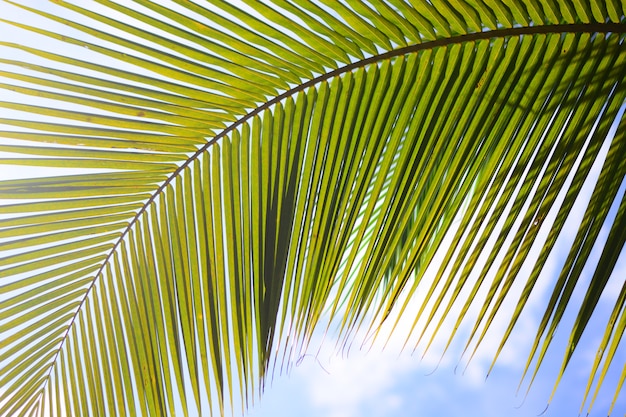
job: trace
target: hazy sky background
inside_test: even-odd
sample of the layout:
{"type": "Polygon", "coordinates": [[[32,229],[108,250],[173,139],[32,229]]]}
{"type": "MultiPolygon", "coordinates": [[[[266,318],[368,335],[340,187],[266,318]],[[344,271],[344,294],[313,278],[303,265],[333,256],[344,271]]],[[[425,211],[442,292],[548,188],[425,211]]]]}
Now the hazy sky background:
{"type": "MultiPolygon", "coordinates": [[[[314,356],[322,339],[321,335],[315,336],[310,351],[288,375],[277,375],[269,382],[262,397],[246,414],[251,417],[323,416],[328,417],[422,416],[426,417],[445,416],[473,417],[536,416],[544,411],[559,367],[575,314],[570,309],[557,332],[557,339],[528,396],[524,401],[527,379],[516,397],[516,391],[537,324],[540,319],[553,283],[544,280],[535,293],[503,354],[489,377],[485,380],[487,370],[506,324],[507,315],[500,317],[463,375],[461,371],[466,365],[467,353],[459,363],[468,328],[463,329],[439,364],[440,355],[448,333],[444,330],[423,360],[423,342],[412,356],[413,344],[400,354],[404,333],[400,330],[382,353],[380,342],[368,352],[360,351],[356,342],[347,358],[336,352],[331,334],[327,337],[319,354],[314,356]]],[[[626,275],[626,251],[622,250],[618,264],[583,340],[562,380],[553,402],[543,415],[552,417],[577,416],[590,368],[614,301],[626,275]]],[[[605,416],[614,394],[614,388],[626,359],[626,349],[623,341],[593,410],[591,416],[605,416]]],[[[560,238],[560,244],[549,259],[543,274],[556,276],[567,254],[564,243],[571,242],[585,207],[579,205],[560,238]]],[[[0,165],[0,179],[50,175],[48,171],[0,165]]],[[[586,284],[594,270],[587,268],[572,301],[583,299],[586,284]]],[[[613,412],[614,416],[626,415],[626,396],[622,395],[613,412]]],[[[2,2],[0,6],[0,17],[13,19],[15,9],[2,2]]],[[[413,323],[408,312],[399,327],[406,330],[413,323]]],[[[0,99],[10,101],[18,97],[0,89],[0,99]]],[[[591,265],[599,257],[600,249],[596,247],[590,259],[591,265]]],[[[617,202],[626,191],[626,184],[622,183],[617,202]]],[[[3,109],[2,117],[19,117],[3,109]]],[[[2,47],[0,57],[7,58],[8,50],[2,47]]],[[[601,237],[606,238],[609,229],[604,228],[601,237]]],[[[587,186],[585,193],[589,195],[591,191],[587,186]]],[[[0,199],[0,205],[9,203],[0,199]]],[[[615,206],[610,215],[615,216],[615,206]]],[[[420,299],[413,304],[418,307],[420,299]]],[[[594,170],[597,176],[599,165],[594,170]]]]}

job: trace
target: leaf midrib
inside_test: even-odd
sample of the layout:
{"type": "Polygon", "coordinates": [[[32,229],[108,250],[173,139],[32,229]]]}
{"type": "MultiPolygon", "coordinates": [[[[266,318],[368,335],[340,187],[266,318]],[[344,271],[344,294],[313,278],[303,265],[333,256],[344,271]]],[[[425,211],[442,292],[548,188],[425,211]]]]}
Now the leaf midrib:
{"type": "Polygon", "coordinates": [[[563,24],[517,27],[464,34],[411,45],[396,49],[366,58],[344,66],[311,79],[276,96],[238,119],[209,140],[177,168],[152,194],[125,227],[96,272],[91,283],[85,291],[83,297],[78,304],[65,332],[61,338],[58,348],[49,365],[49,369],[39,393],[43,392],[49,380],[53,369],[74,324],[91,291],[102,274],[110,260],[132,228],[155,200],[180,174],[214,144],[245,123],[265,110],[287,98],[315,85],[359,68],[401,56],[426,50],[467,42],[473,42],[481,40],[528,35],[567,33],[591,33],[626,34],[626,23],[578,23],[576,24],[563,24]]]}

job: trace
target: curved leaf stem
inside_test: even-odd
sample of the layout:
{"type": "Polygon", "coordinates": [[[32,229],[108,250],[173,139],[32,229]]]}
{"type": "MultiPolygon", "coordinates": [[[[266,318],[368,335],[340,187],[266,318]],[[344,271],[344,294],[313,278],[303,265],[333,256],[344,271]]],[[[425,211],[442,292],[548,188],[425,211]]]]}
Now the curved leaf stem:
{"type": "Polygon", "coordinates": [[[369,57],[318,76],[291,89],[284,92],[254,109],[231,124],[201,147],[173,172],[143,205],[125,228],[98,270],[77,307],[50,365],[47,377],[41,388],[42,392],[48,382],[51,373],[72,327],[86,300],[113,255],[131,229],[148,208],[173,180],[186,168],[219,140],[227,135],[254,117],[275,104],[308,88],[332,78],[371,64],[416,52],[467,42],[507,37],[542,34],[573,33],[613,33],[622,34],[626,33],[626,23],[591,23],[589,24],[564,24],[520,27],[503,29],[465,34],[407,46],[369,57]]]}

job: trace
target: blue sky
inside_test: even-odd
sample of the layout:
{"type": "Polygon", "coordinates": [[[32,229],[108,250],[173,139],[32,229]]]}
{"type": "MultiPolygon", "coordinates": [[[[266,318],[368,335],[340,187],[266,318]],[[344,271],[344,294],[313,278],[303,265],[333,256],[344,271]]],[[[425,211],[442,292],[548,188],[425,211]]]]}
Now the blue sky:
{"type": "MultiPolygon", "coordinates": [[[[525,384],[516,397],[516,388],[522,374],[523,367],[534,330],[529,319],[517,332],[504,355],[486,380],[485,376],[490,359],[488,355],[479,356],[469,366],[464,375],[455,370],[461,347],[459,342],[445,355],[441,365],[435,371],[438,355],[433,354],[420,361],[421,353],[411,356],[408,351],[398,355],[399,343],[389,347],[383,352],[376,348],[366,353],[354,349],[347,358],[333,353],[330,348],[316,358],[308,355],[286,375],[275,376],[260,400],[248,412],[249,417],[326,416],[330,417],[383,416],[409,417],[452,416],[466,417],[535,416],[544,412],[560,364],[568,329],[564,325],[559,329],[557,342],[524,401],[525,384]]],[[[585,342],[573,357],[572,364],[566,371],[552,403],[543,415],[557,417],[579,415],[580,404],[598,341],[605,327],[597,321],[587,330],[585,342]]],[[[622,347],[590,416],[605,416],[608,410],[621,367],[626,361],[626,353],[622,347]]],[[[620,279],[626,272],[626,257],[623,253],[604,301],[599,308],[608,315],[612,306],[609,299],[619,291],[620,279]]],[[[626,399],[622,396],[614,408],[612,416],[622,416],[626,411],[626,399]]],[[[567,319],[574,320],[571,311],[567,319]]],[[[325,345],[334,345],[327,340],[325,345]]],[[[494,339],[486,342],[498,342],[494,339]]]]}

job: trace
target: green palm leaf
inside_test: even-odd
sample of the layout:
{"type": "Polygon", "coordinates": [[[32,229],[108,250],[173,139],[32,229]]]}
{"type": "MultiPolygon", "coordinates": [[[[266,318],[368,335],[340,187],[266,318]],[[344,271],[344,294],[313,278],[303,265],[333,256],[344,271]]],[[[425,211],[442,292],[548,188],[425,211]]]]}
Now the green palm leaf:
{"type": "MultiPolygon", "coordinates": [[[[401,318],[418,291],[426,291],[428,302],[419,306],[410,334],[428,349],[436,333],[453,340],[456,330],[445,333],[442,318],[457,311],[455,330],[467,319],[473,325],[465,348],[471,358],[497,316],[511,315],[494,363],[527,303],[545,265],[595,161],[603,164],[581,223],[540,322],[524,373],[534,379],[567,307],[578,311],[557,383],[565,371],[625,243],[626,120],[623,116],[626,74],[624,5],[617,1],[359,1],[125,2],[92,2],[1,3],[2,29],[21,38],[0,40],[1,135],[0,165],[48,168],[44,179],[26,173],[0,182],[0,228],[0,415],[174,415],[179,408],[187,415],[210,409],[222,413],[235,396],[252,399],[280,359],[288,368],[325,320],[338,325],[340,342],[349,344],[360,328],[374,336],[391,313],[401,318]],[[603,250],[583,300],[571,298],[594,244],[603,250]],[[436,269],[432,284],[423,279],[428,268],[436,269]],[[516,282],[524,287],[521,294],[510,291],[516,282]],[[610,230],[606,239],[600,233],[605,222],[610,230]],[[469,314],[471,306],[479,306],[477,317],[469,314]]],[[[624,288],[610,314],[582,403],[601,385],[625,331],[624,288]]],[[[624,382],[623,375],[615,388],[616,399],[624,382]]]]}

